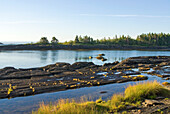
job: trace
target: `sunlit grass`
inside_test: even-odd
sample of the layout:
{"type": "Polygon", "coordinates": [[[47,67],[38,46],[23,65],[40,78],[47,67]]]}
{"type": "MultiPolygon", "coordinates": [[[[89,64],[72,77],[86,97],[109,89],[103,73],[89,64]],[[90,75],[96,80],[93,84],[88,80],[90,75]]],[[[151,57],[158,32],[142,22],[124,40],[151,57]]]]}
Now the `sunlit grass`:
{"type": "Polygon", "coordinates": [[[33,112],[33,114],[35,113],[35,114],[39,113],[37,114],[100,114],[107,113],[106,107],[99,105],[99,104],[92,101],[90,101],[83,103],[77,103],[73,100],[71,100],[71,101],[62,99],[58,101],[56,105],[44,105],[44,103],[40,104],[40,107],[37,112],[33,112]]]}
{"type": "Polygon", "coordinates": [[[170,90],[165,89],[161,84],[156,81],[151,82],[139,83],[135,85],[130,85],[126,88],[125,93],[125,99],[132,102],[135,101],[144,100],[142,99],[147,98],[159,96],[168,96],[170,94],[169,91],[170,90]]]}
{"type": "Polygon", "coordinates": [[[170,91],[164,88],[161,84],[156,81],[151,82],[140,83],[133,85],[129,85],[126,89],[124,93],[125,94],[114,94],[111,99],[107,101],[103,101],[101,98],[95,101],[91,101],[83,100],[80,102],[75,102],[75,100],[71,100],[67,99],[66,100],[62,99],[57,102],[57,103],[53,105],[49,104],[50,105],[45,105],[44,103],[40,104],[40,108],[35,112],[32,113],[37,114],[60,114],[106,114],[112,112],[116,112],[122,109],[125,109],[127,105],[128,106],[136,106],[141,105],[141,102],[146,98],[154,98],[157,96],[168,96],[169,98],[170,92],[170,91]]]}

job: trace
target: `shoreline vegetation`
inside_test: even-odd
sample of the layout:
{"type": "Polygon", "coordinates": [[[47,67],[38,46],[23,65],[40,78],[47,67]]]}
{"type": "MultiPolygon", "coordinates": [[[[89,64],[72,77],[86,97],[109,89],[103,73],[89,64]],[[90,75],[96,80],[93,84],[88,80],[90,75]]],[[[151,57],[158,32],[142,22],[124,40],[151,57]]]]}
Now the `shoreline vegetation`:
{"type": "Polygon", "coordinates": [[[57,102],[54,104],[50,104],[46,105],[43,103],[40,104],[40,108],[36,111],[33,111],[32,114],[47,114],[51,113],[60,114],[108,114],[112,113],[129,114],[133,113],[137,110],[138,113],[147,113],[145,112],[152,113],[157,112],[162,114],[164,113],[168,113],[169,111],[170,105],[168,104],[163,103],[160,101],[154,99],[156,99],[161,97],[163,99],[168,102],[169,102],[170,94],[170,90],[164,87],[159,83],[156,81],[152,81],[154,82],[149,82],[139,83],[134,85],[130,85],[126,88],[124,93],[122,94],[114,94],[110,100],[104,101],[101,98],[95,101],[92,101],[80,100],[80,102],[76,102],[73,98],[72,100],[66,99],[61,99],[57,102]],[[153,111],[151,112],[147,111],[146,109],[147,107],[153,111]],[[154,108],[156,104],[158,108],[155,112],[154,108]],[[160,109],[161,105],[161,103],[165,107],[160,109]],[[165,109],[169,108],[168,109],[168,110],[165,109]]]}
{"type": "Polygon", "coordinates": [[[76,35],[75,39],[73,40],[63,42],[59,42],[59,41],[56,37],[52,37],[52,40],[50,41],[46,38],[48,37],[43,37],[36,43],[32,43],[16,45],[4,45],[0,46],[0,50],[63,50],[61,49],[68,50],[118,50],[116,49],[123,50],[165,50],[169,51],[170,49],[170,34],[160,33],[150,33],[146,34],[142,34],[137,36],[137,38],[133,38],[128,35],[127,36],[123,35],[119,36],[119,38],[116,34],[113,38],[107,37],[109,38],[96,39],[95,41],[92,37],[85,35],[87,36],[80,36],[76,35]]]}

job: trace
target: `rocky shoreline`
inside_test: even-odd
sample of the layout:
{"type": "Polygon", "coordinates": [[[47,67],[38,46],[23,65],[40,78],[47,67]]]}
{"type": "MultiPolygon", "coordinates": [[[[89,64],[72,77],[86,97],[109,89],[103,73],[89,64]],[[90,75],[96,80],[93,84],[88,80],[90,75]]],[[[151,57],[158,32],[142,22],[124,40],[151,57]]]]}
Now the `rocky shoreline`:
{"type": "Polygon", "coordinates": [[[160,77],[169,79],[170,75],[170,56],[143,56],[141,57],[132,57],[122,61],[122,62],[107,63],[101,66],[95,64],[91,62],[77,62],[73,64],[65,63],[59,63],[48,65],[43,67],[26,69],[17,69],[13,67],[7,67],[0,70],[0,98],[11,98],[21,96],[25,96],[43,93],[61,91],[69,89],[84,87],[93,86],[97,86],[112,83],[121,83],[130,81],[134,81],[147,80],[148,78],[147,76],[141,75],[141,71],[149,74],[156,75],[160,77]]]}
{"type": "Polygon", "coordinates": [[[4,45],[0,46],[0,51],[7,50],[159,50],[170,51],[170,45],[169,47],[167,46],[163,47],[155,46],[128,46],[114,45],[116,46],[112,45],[37,45],[35,44],[31,45],[27,45],[22,44],[18,45],[4,45]]]}

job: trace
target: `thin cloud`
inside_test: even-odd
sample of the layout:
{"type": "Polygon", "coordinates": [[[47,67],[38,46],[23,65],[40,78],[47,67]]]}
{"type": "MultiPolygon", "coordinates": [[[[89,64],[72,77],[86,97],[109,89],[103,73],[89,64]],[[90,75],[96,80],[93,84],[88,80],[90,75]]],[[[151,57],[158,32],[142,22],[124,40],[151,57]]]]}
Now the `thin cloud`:
{"type": "Polygon", "coordinates": [[[130,17],[139,17],[152,18],[170,18],[170,16],[163,16],[149,15],[104,15],[90,14],[79,14],[82,16],[91,16],[96,17],[94,16],[105,17],[123,17],[121,18],[130,17]]]}
{"type": "Polygon", "coordinates": [[[0,22],[0,24],[51,24],[56,23],[58,22],[50,21],[6,21],[4,22],[0,22]]]}

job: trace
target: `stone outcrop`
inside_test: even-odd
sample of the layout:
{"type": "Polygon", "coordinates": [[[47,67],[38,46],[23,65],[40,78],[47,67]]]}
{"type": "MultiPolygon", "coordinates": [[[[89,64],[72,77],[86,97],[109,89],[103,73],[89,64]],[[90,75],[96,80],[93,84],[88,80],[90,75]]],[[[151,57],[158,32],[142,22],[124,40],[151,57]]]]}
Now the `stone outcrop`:
{"type": "MultiPolygon", "coordinates": [[[[38,94],[48,92],[62,91],[68,89],[84,87],[91,86],[95,86],[107,84],[112,83],[121,83],[130,81],[134,81],[145,80],[149,78],[146,76],[140,75],[142,71],[147,71],[154,68],[155,67],[159,66],[159,70],[154,70],[155,75],[160,69],[163,73],[170,74],[168,64],[169,66],[170,56],[152,56],[150,57],[135,57],[129,58],[119,63],[120,62],[109,63],[102,65],[104,66],[98,65],[93,64],[95,63],[89,62],[77,62],[73,64],[65,63],[57,63],[49,65],[43,67],[24,69],[17,69],[13,67],[6,67],[2,69],[0,69],[0,98],[7,98],[20,96],[24,96],[38,94]],[[132,69],[145,69],[143,70],[136,71],[132,69]]],[[[152,73],[153,71],[151,72],[146,72],[148,73],[152,73]]],[[[170,76],[165,76],[168,77],[170,76]]]]}

